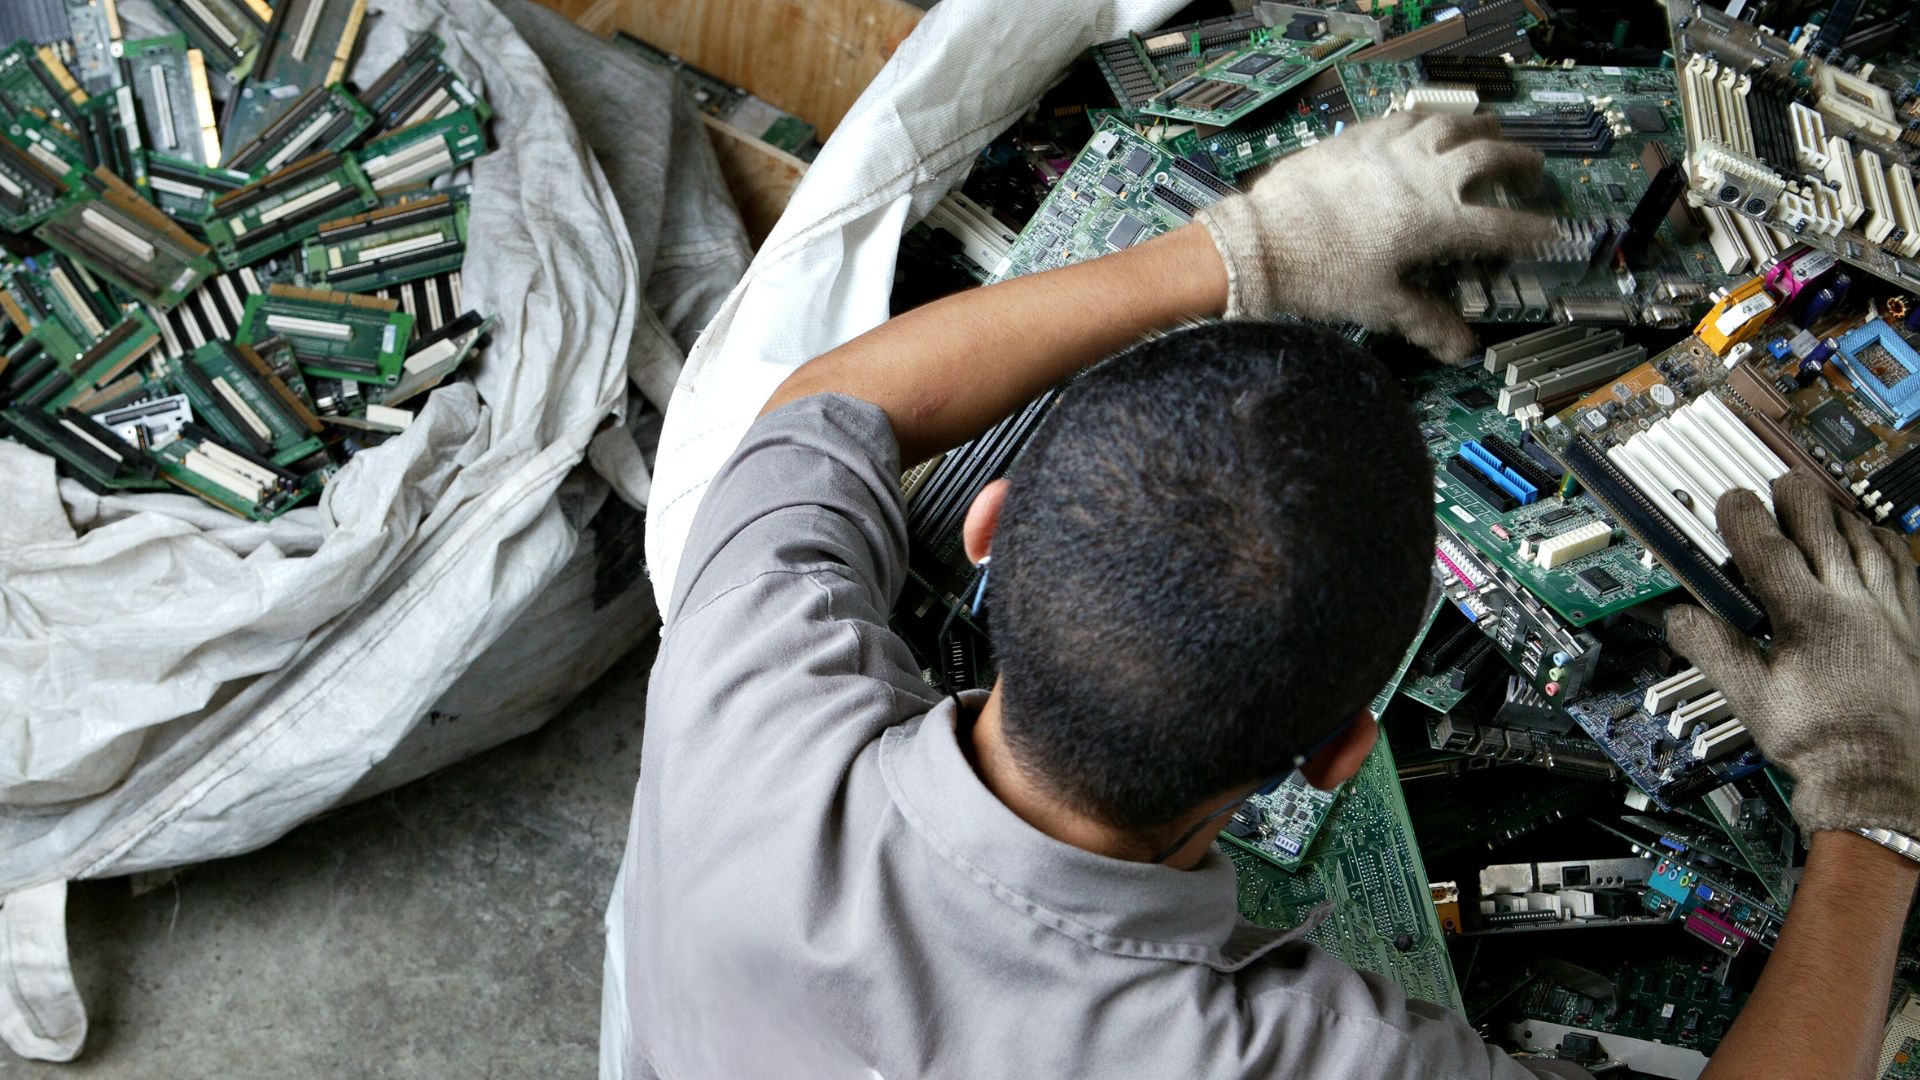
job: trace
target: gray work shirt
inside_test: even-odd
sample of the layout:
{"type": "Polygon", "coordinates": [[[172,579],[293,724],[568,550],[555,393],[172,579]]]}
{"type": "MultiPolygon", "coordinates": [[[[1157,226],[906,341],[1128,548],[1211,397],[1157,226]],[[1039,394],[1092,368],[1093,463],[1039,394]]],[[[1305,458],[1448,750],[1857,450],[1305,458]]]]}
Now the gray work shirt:
{"type": "Polygon", "coordinates": [[[956,739],[954,707],[922,681],[919,666],[887,622],[908,565],[899,451],[884,413],[866,402],[828,394],[793,403],[758,420],[707,491],[689,536],[649,691],[641,773],[625,869],[626,980],[632,1036],[626,1074],[638,1077],[1062,1078],[1067,1077],[1528,1077],[1523,1066],[1484,1042],[1453,1012],[1408,998],[1391,981],[1355,970],[1292,933],[1260,929],[1239,918],[1232,863],[1216,851],[1192,872],[1104,857],[1059,842],[1026,825],[982,785],[956,739]]]}

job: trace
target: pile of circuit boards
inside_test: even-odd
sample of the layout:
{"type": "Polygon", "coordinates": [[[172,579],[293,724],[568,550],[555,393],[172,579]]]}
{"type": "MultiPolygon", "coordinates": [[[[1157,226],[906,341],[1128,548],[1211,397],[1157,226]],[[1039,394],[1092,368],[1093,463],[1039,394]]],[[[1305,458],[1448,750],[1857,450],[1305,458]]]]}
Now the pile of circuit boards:
{"type": "MultiPolygon", "coordinates": [[[[1569,15],[1513,1],[1435,7],[1272,4],[1098,45],[1082,63],[1077,107],[1054,96],[981,158],[973,181],[902,246],[947,258],[980,283],[1084,261],[1175,229],[1261,166],[1393,110],[1497,115],[1504,135],[1546,154],[1540,190],[1485,192],[1486,200],[1546,210],[1561,236],[1525,262],[1443,268],[1432,280],[1492,344],[1467,368],[1409,365],[1403,377],[1433,463],[1435,607],[1375,705],[1385,736],[1357,777],[1330,793],[1296,775],[1254,796],[1219,840],[1239,869],[1243,913],[1257,922],[1288,927],[1331,900],[1311,940],[1419,996],[1457,1009],[1516,1054],[1569,1057],[1607,1075],[1696,1076],[1744,1002],[1788,912],[1806,854],[1790,810],[1791,778],[1765,761],[1730,703],[1664,641],[1664,608],[1692,601],[1756,637],[1770,629],[1720,538],[1712,507],[1732,487],[1761,492],[1791,468],[1820,475],[1835,503],[1920,540],[1920,31],[1911,5],[1745,3],[1746,18],[1679,0],[1637,54],[1625,28],[1588,63],[1553,48],[1552,21],[1569,15]],[[1034,192],[1006,199],[1008,174],[1029,178],[1034,192]]],[[[947,639],[935,632],[977,582],[958,541],[965,510],[980,486],[1012,469],[1055,398],[1049,394],[975,441],[906,474],[912,579],[894,618],[933,676],[988,686],[994,666],[986,627],[960,605],[947,639]]],[[[1920,1076],[1920,918],[1901,946],[1880,1076],[1920,1076]]]]}
{"type": "Polygon", "coordinates": [[[431,184],[486,152],[490,108],[441,60],[441,42],[423,36],[374,82],[353,88],[343,81],[362,23],[366,0],[159,0],[176,33],[127,39],[114,0],[23,0],[0,15],[0,312],[0,431],[54,458],[61,473],[101,493],[183,490],[236,515],[265,521],[314,498],[351,456],[406,429],[422,399],[484,347],[490,319],[461,309],[460,282],[469,219],[466,188],[431,184]]]}

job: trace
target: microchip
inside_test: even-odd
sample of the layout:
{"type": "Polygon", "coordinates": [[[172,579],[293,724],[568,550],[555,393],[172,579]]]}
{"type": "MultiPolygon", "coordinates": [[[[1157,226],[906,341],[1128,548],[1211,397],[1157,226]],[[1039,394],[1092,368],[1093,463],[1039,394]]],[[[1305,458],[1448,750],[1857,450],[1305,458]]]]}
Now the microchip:
{"type": "Polygon", "coordinates": [[[1546,514],[1537,519],[1537,524],[1544,526],[1550,526],[1579,515],[1580,510],[1570,507],[1562,507],[1546,514]]]}
{"type": "Polygon", "coordinates": [[[1807,417],[1807,425],[1816,439],[1836,458],[1843,461],[1850,461],[1879,445],[1880,439],[1846,407],[1842,401],[1835,398],[1810,411],[1807,417]]]}
{"type": "Polygon", "coordinates": [[[1255,75],[1278,63],[1280,58],[1272,55],[1256,53],[1247,56],[1236,62],[1225,69],[1228,73],[1245,76],[1255,75]]]}
{"type": "Polygon", "coordinates": [[[1488,408],[1496,403],[1495,397],[1482,386],[1469,386],[1449,396],[1462,408],[1470,411],[1488,408]]]}
{"type": "Polygon", "coordinates": [[[1124,188],[1124,181],[1117,175],[1110,174],[1102,178],[1100,185],[1107,193],[1117,194],[1124,188]]]}
{"type": "Polygon", "coordinates": [[[1629,192],[1625,186],[1616,182],[1610,182],[1606,185],[1610,199],[1617,203],[1623,203],[1629,200],[1629,192]]]}
{"type": "Polygon", "coordinates": [[[1123,165],[1126,171],[1135,176],[1140,176],[1150,167],[1154,155],[1143,149],[1136,148],[1130,152],[1123,165]]]}
{"type": "Polygon", "coordinates": [[[1122,217],[1106,237],[1106,243],[1115,250],[1121,250],[1133,244],[1146,228],[1146,223],[1130,215],[1122,217]]]}
{"type": "Polygon", "coordinates": [[[1430,443],[1444,440],[1446,436],[1444,431],[1438,428],[1429,426],[1422,428],[1422,433],[1424,440],[1430,443]]]}
{"type": "Polygon", "coordinates": [[[1654,134],[1663,133],[1669,130],[1669,126],[1664,115],[1657,106],[1646,104],[1629,104],[1624,111],[1629,125],[1638,134],[1654,134]]]}
{"type": "Polygon", "coordinates": [[[1593,567],[1579,572],[1578,577],[1596,592],[1603,595],[1619,590],[1624,586],[1616,577],[1603,567],[1593,567]]]}
{"type": "Polygon", "coordinates": [[[1081,202],[1089,204],[1093,202],[1093,194],[1083,189],[1075,192],[1075,198],[1081,202]]]}

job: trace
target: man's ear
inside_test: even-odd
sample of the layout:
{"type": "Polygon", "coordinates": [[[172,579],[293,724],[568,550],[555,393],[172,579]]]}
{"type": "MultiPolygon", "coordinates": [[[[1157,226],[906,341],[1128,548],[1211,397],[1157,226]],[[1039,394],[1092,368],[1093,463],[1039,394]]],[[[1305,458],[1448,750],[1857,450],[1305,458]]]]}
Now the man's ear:
{"type": "Polygon", "coordinates": [[[963,544],[966,556],[971,563],[978,564],[989,555],[1001,512],[1010,488],[1010,481],[1004,477],[986,485],[971,504],[963,524],[963,544]]]}
{"type": "Polygon", "coordinates": [[[1321,790],[1332,790],[1358,773],[1376,742],[1380,731],[1371,713],[1362,712],[1343,730],[1301,766],[1301,772],[1312,785],[1321,790]]]}

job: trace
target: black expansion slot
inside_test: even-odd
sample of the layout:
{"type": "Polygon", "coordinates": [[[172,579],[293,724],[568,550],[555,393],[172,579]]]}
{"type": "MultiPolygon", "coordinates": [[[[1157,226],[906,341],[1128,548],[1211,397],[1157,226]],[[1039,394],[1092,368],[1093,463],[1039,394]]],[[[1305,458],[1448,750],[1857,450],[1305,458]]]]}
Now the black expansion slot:
{"type": "Polygon", "coordinates": [[[1238,193],[1237,189],[1201,166],[1185,158],[1176,156],[1172,162],[1175,170],[1194,182],[1224,198],[1238,193]]]}
{"type": "Polygon", "coordinates": [[[1194,204],[1176,191],[1164,185],[1156,183],[1151,190],[1151,196],[1168,207],[1189,218],[1193,217],[1199,208],[1194,204]]]}

